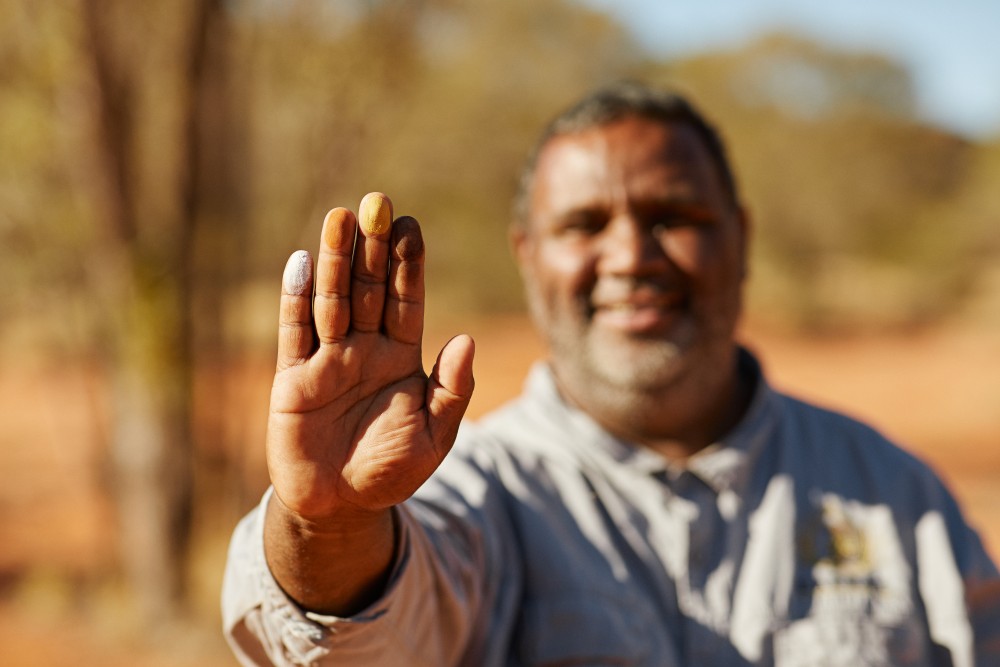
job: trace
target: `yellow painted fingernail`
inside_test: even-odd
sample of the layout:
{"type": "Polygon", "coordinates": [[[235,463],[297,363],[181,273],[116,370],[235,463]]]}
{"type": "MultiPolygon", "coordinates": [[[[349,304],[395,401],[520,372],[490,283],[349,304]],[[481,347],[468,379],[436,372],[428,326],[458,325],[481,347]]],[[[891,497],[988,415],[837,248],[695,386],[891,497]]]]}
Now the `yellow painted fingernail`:
{"type": "Polygon", "coordinates": [[[378,192],[366,194],[359,207],[359,223],[365,236],[379,236],[388,232],[392,223],[392,204],[387,196],[378,192]]]}

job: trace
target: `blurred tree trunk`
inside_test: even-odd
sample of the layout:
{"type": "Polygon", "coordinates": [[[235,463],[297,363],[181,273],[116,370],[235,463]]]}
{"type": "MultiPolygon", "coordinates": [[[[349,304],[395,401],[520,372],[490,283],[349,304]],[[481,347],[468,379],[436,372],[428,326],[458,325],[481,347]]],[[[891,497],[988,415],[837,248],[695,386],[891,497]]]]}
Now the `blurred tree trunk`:
{"type": "Polygon", "coordinates": [[[193,500],[193,294],[204,132],[209,43],[222,32],[223,13],[218,0],[197,0],[180,6],[177,34],[182,59],[175,89],[157,90],[156,105],[171,105],[174,117],[168,139],[150,149],[141,142],[149,123],[139,103],[142,88],[156,74],[151,45],[134,41],[142,25],[133,13],[153,9],[154,4],[133,8],[113,0],[81,0],[85,46],[92,73],[95,166],[91,185],[102,225],[92,260],[96,291],[106,325],[105,346],[113,403],[109,465],[120,525],[122,567],[142,618],[174,618],[183,611],[193,500]],[[143,173],[170,189],[163,198],[169,205],[150,204],[140,185],[143,173]]]}

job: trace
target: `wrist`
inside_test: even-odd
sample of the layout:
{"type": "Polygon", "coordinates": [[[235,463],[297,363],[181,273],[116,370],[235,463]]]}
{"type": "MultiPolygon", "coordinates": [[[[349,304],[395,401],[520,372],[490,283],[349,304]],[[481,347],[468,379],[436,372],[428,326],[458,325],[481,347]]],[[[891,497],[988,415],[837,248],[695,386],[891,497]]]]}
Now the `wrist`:
{"type": "Polygon", "coordinates": [[[391,508],[372,510],[344,504],[328,512],[322,514],[310,515],[304,514],[288,506],[275,489],[271,496],[267,509],[267,521],[274,521],[292,531],[315,538],[336,538],[346,533],[354,536],[372,530],[382,530],[393,522],[391,508]]]}
{"type": "Polygon", "coordinates": [[[396,550],[396,519],[391,509],[372,512],[350,509],[317,519],[304,517],[285,506],[276,493],[272,493],[266,509],[264,531],[264,548],[267,565],[278,584],[290,598],[306,610],[345,617],[360,611],[382,594],[387,583],[396,550]]]}

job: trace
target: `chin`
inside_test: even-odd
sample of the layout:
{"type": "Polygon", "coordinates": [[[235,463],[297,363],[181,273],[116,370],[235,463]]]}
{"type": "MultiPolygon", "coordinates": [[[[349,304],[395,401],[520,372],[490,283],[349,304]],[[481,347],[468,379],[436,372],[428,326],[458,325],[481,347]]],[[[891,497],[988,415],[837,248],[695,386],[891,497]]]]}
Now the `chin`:
{"type": "Polygon", "coordinates": [[[585,347],[581,361],[584,368],[584,375],[618,390],[628,392],[647,392],[667,388],[682,375],[686,358],[684,347],[671,341],[663,340],[651,340],[609,344],[591,339],[585,347]]]}

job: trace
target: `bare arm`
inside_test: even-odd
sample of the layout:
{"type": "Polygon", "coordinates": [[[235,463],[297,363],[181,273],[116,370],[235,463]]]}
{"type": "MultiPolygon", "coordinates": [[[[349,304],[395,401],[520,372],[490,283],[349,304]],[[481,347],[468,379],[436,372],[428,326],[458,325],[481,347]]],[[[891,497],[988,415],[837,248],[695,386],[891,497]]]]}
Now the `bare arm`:
{"type": "Polygon", "coordinates": [[[473,389],[472,364],[474,345],[468,336],[459,336],[444,346],[429,377],[422,369],[421,354],[424,303],[423,244],[417,220],[403,216],[392,224],[391,204],[385,196],[374,192],[363,199],[359,211],[362,225],[348,209],[333,209],[325,219],[316,266],[305,252],[294,253],[286,266],[281,298],[278,361],[273,388],[267,434],[267,463],[275,492],[267,510],[264,529],[265,556],[275,579],[290,597],[308,610],[342,616],[357,613],[380,594],[391,566],[395,539],[391,508],[411,496],[439,465],[453,443],[473,389]]]}

